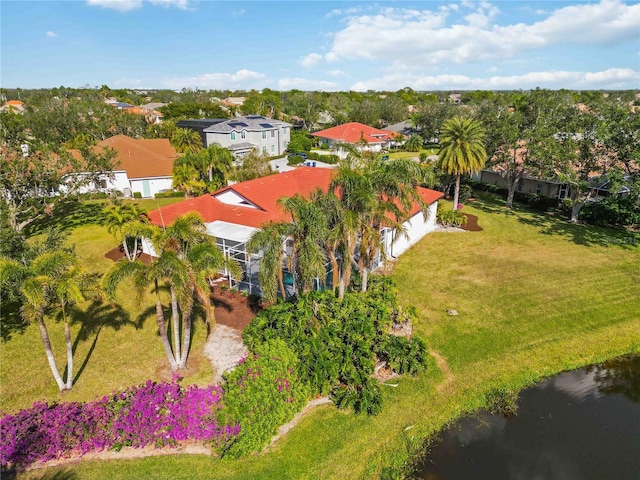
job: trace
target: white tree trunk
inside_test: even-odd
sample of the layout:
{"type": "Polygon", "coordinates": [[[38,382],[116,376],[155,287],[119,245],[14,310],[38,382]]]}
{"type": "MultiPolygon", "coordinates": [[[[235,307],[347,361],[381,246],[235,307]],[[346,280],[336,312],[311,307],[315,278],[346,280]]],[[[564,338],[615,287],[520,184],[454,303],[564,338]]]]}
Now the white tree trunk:
{"type": "Polygon", "coordinates": [[[53,354],[51,345],[46,326],[43,318],[40,318],[38,323],[41,337],[49,365],[55,380],[58,386],[60,391],[65,391],[65,385],[56,365],[55,358],[53,354]]]}

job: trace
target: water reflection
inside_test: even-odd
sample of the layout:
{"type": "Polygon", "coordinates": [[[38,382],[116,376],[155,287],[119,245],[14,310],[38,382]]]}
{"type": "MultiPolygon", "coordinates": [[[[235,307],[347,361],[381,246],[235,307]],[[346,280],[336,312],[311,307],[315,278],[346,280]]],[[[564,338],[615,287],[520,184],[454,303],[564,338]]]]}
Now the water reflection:
{"type": "Polygon", "coordinates": [[[463,419],[442,435],[441,441],[429,456],[419,474],[420,479],[489,479],[540,480],[640,479],[640,356],[618,359],[585,369],[562,373],[522,392],[520,396],[518,416],[508,418],[484,413],[463,419]]]}

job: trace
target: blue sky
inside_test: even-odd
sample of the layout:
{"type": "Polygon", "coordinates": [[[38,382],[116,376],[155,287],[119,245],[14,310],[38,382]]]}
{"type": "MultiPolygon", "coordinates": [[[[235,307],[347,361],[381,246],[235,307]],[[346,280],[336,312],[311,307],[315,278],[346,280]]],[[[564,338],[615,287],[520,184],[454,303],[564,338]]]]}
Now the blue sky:
{"type": "Polygon", "coordinates": [[[43,88],[64,85],[70,87],[107,85],[112,88],[288,89],[315,90],[397,90],[406,86],[419,90],[515,89],[543,88],[596,89],[640,89],[640,5],[639,1],[603,0],[598,2],[522,1],[416,1],[412,2],[284,1],[129,0],[1,1],[0,6],[1,47],[0,80],[1,87],[43,88]]]}

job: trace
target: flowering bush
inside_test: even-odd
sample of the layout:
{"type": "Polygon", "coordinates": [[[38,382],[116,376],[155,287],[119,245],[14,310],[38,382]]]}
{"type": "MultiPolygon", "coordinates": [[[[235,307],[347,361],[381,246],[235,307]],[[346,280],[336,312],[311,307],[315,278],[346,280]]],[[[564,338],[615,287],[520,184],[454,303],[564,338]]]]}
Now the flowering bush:
{"type": "Polygon", "coordinates": [[[224,405],[219,413],[224,423],[233,424],[238,423],[242,426],[239,433],[232,443],[221,450],[224,455],[237,457],[259,451],[276,432],[277,428],[293,418],[306,402],[309,396],[309,389],[298,377],[299,361],[294,352],[281,340],[273,340],[260,345],[233,370],[225,375],[225,384],[224,405]]]}
{"type": "Polygon", "coordinates": [[[152,445],[157,447],[176,446],[180,441],[193,440],[222,445],[239,433],[239,426],[219,425],[216,421],[216,412],[222,391],[220,387],[212,386],[201,388],[196,386],[182,387],[175,381],[168,383],[155,383],[149,380],[145,384],[133,387],[92,402],[84,403],[73,402],[48,405],[44,402],[36,402],[32,408],[23,410],[14,415],[4,415],[0,421],[0,464],[3,468],[10,465],[20,468],[37,461],[45,461],[75,454],[84,454],[91,451],[110,449],[118,450],[124,446],[141,447],[152,445]]]}

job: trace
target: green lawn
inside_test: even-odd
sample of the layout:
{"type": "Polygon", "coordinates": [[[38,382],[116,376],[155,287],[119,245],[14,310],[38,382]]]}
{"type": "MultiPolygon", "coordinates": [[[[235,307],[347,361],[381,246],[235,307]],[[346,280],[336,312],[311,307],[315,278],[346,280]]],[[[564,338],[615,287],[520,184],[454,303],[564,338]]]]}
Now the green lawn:
{"type": "MultiPolygon", "coordinates": [[[[165,479],[215,478],[220,479],[314,479],[375,478],[386,464],[401,464],[415,445],[462,414],[483,406],[485,393],[492,388],[521,388],[545,376],[640,349],[640,249],[637,235],[568,224],[546,215],[504,210],[499,203],[489,199],[466,204],[463,211],[477,215],[483,232],[437,232],[429,235],[398,260],[394,274],[403,304],[416,306],[421,317],[414,328],[446,364],[444,373],[433,364],[426,375],[393,381],[398,387],[386,386],[384,411],[377,417],[355,416],[329,406],[317,407],[270,451],[238,462],[198,456],[173,456],[103,462],[89,461],[55,470],[37,471],[24,478],[52,478],[57,472],[62,478],[165,479]],[[448,316],[447,309],[458,310],[458,316],[448,316]]],[[[119,329],[104,327],[79,382],[68,398],[89,398],[152,376],[163,355],[150,318],[139,328],[125,322],[119,329]]],[[[2,408],[25,406],[37,398],[57,398],[51,387],[40,342],[33,325],[1,345],[2,408]]],[[[75,230],[75,237],[96,246],[103,236],[96,226],[75,230]]],[[[84,258],[91,258],[93,247],[77,246],[84,258]]],[[[96,336],[89,335],[82,347],[86,353],[96,336]]],[[[201,382],[208,374],[204,367],[194,377],[201,382]]],[[[124,307],[128,313],[137,308],[131,298],[124,307]]]]}

